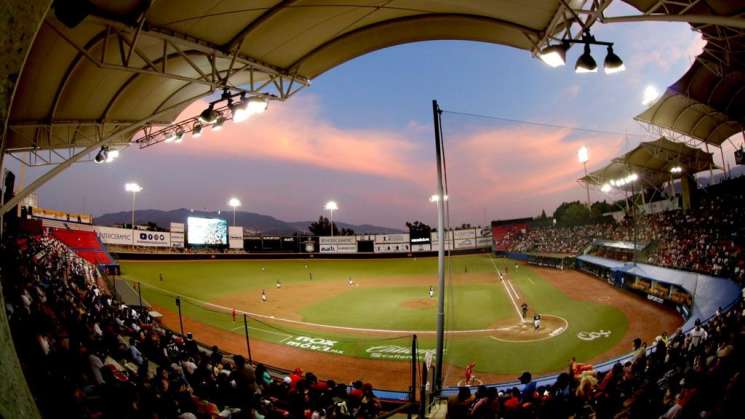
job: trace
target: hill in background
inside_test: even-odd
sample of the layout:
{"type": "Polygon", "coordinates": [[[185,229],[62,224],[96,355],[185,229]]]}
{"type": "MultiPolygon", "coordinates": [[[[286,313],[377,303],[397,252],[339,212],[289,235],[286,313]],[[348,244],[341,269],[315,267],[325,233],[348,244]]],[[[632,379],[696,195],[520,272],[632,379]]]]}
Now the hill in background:
{"type": "MultiPolygon", "coordinates": [[[[231,225],[233,217],[232,211],[223,211],[219,213],[215,211],[204,211],[183,208],[168,211],[151,209],[135,211],[135,223],[141,225],[151,222],[168,231],[171,222],[186,223],[186,219],[191,216],[210,218],[225,218],[231,225]]],[[[248,229],[267,234],[281,234],[308,233],[307,227],[312,221],[302,221],[288,222],[266,215],[250,212],[236,211],[236,224],[248,229]]],[[[359,234],[384,234],[405,232],[403,230],[366,224],[358,225],[335,221],[335,225],[339,228],[350,228],[359,234]]],[[[104,214],[95,218],[95,224],[106,226],[129,224],[131,219],[131,211],[116,212],[104,214]]]]}

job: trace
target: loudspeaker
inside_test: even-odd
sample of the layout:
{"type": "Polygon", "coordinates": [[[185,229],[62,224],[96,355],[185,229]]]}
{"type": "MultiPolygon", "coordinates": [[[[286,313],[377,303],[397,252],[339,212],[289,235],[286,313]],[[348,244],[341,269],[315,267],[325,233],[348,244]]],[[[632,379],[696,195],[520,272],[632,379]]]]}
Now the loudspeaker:
{"type": "Polygon", "coordinates": [[[55,0],[53,5],[57,19],[70,28],[74,28],[83,21],[83,19],[95,10],[95,6],[88,0],[55,0]]]}
{"type": "Polygon", "coordinates": [[[735,150],[734,155],[736,164],[741,165],[745,164],[745,149],[744,151],[742,147],[741,149],[737,150],[735,150]]]}

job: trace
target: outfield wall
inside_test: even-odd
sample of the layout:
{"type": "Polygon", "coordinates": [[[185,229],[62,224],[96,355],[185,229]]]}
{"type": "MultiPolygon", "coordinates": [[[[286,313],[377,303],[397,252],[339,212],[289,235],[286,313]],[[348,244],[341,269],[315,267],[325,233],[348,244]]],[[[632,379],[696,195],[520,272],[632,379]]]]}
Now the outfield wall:
{"type": "MultiPolygon", "coordinates": [[[[255,260],[278,259],[381,259],[402,258],[433,257],[437,256],[437,251],[398,253],[363,252],[351,253],[230,253],[208,253],[140,252],[134,251],[132,252],[110,252],[116,259],[125,260],[255,260]]],[[[491,252],[491,248],[480,248],[476,249],[455,250],[447,252],[451,255],[461,255],[487,253],[491,252]]]]}

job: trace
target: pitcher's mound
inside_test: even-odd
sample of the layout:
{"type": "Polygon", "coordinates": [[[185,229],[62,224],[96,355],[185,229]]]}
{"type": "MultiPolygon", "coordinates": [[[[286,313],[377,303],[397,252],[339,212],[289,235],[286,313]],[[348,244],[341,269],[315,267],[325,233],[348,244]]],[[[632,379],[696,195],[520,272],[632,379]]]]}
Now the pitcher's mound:
{"type": "Polygon", "coordinates": [[[531,342],[549,339],[558,336],[564,332],[568,326],[568,322],[561,317],[547,314],[542,316],[541,324],[539,329],[535,330],[532,320],[519,323],[514,322],[510,323],[499,323],[494,326],[495,331],[491,338],[498,341],[507,342],[531,342]]]}
{"type": "Polygon", "coordinates": [[[400,305],[405,308],[412,309],[425,309],[436,306],[436,299],[432,298],[421,298],[419,299],[414,299],[403,301],[400,305]]]}

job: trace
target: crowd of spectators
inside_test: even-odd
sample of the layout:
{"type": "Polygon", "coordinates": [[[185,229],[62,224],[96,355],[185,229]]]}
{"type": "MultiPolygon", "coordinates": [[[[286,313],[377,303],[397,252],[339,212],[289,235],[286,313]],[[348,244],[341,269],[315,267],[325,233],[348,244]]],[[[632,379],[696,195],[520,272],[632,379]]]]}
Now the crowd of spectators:
{"type": "Polygon", "coordinates": [[[25,374],[44,417],[77,418],[213,418],[222,417],[245,418],[374,418],[382,408],[370,384],[356,382],[351,386],[317,379],[312,373],[304,373],[298,369],[288,376],[274,376],[262,365],[252,365],[239,355],[225,357],[216,346],[208,350],[200,349],[189,333],[184,338],[160,327],[146,310],[130,307],[112,298],[96,269],[54,238],[45,237],[19,240],[16,247],[3,249],[3,284],[9,323],[25,374]]]}
{"type": "Polygon", "coordinates": [[[635,242],[643,247],[648,246],[644,262],[652,264],[730,278],[745,284],[745,191],[745,178],[738,178],[701,192],[697,205],[687,211],[679,210],[637,216],[636,228],[633,227],[633,217],[628,217],[618,223],[609,222],[571,227],[558,226],[529,228],[525,231],[512,232],[504,236],[499,244],[510,251],[527,253],[531,252],[577,254],[584,252],[596,240],[635,242]]]}
{"type": "Polygon", "coordinates": [[[519,377],[523,385],[504,392],[482,386],[473,393],[465,387],[448,400],[448,417],[454,419],[467,418],[512,419],[535,418],[650,418],[672,419],[693,418],[729,418],[742,417],[741,397],[745,392],[745,357],[742,353],[745,348],[745,305],[742,301],[729,311],[719,314],[706,324],[699,324],[687,334],[679,332],[670,336],[663,334],[648,344],[636,338],[632,344],[633,356],[628,362],[615,364],[608,372],[596,372],[591,365],[570,362],[566,372],[560,374],[554,384],[547,386],[537,386],[528,372],[519,377]]]}

